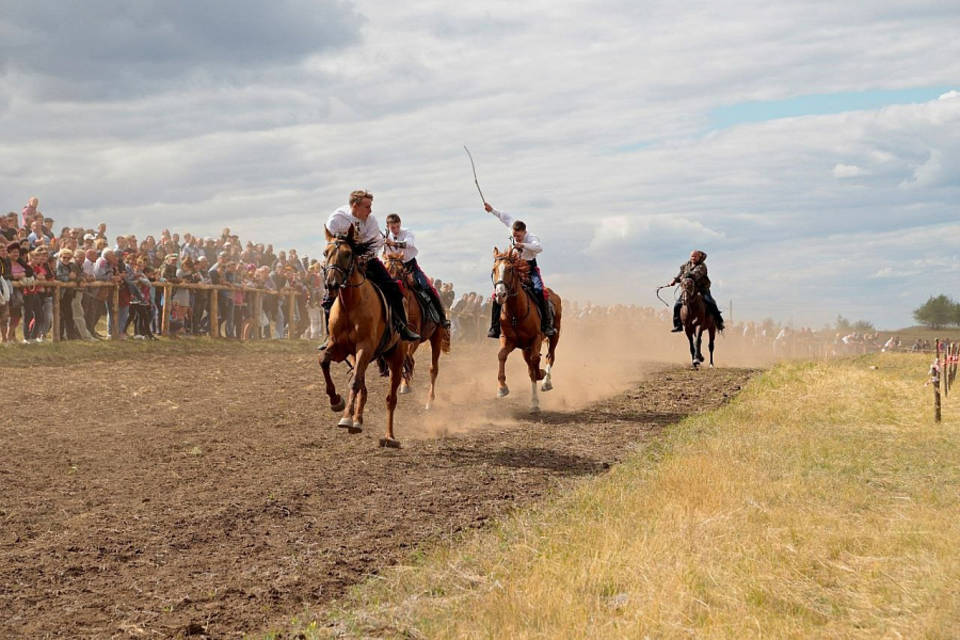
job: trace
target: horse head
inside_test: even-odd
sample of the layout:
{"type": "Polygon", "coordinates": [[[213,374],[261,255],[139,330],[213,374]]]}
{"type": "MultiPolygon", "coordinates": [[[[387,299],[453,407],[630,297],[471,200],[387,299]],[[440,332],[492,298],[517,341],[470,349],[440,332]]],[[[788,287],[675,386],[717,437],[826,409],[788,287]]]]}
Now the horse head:
{"type": "Polygon", "coordinates": [[[684,278],[681,283],[681,290],[683,294],[683,298],[685,302],[692,302],[697,294],[696,286],[694,280],[691,278],[684,278]]]}
{"type": "Polygon", "coordinates": [[[493,252],[494,258],[494,263],[491,275],[494,286],[494,294],[498,304],[504,304],[508,298],[517,295],[521,283],[529,277],[529,265],[521,258],[519,253],[512,249],[501,253],[495,246],[493,252]]]}
{"type": "Polygon", "coordinates": [[[324,263],[323,267],[325,284],[328,290],[336,290],[347,284],[357,265],[357,236],[355,228],[351,226],[349,232],[343,235],[335,235],[325,228],[327,244],[324,253],[324,263]]]}
{"type": "Polygon", "coordinates": [[[386,259],[386,268],[391,278],[402,281],[405,285],[409,286],[412,281],[412,274],[408,273],[403,261],[404,255],[402,252],[390,252],[385,255],[386,259]]]}

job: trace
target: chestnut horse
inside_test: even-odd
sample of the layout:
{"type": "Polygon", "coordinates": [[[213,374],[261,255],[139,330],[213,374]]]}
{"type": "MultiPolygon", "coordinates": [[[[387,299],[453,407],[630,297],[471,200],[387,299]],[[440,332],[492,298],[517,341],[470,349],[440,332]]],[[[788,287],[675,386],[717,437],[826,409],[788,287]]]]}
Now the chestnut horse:
{"type": "Polygon", "coordinates": [[[683,302],[680,313],[680,317],[689,343],[693,369],[698,369],[704,358],[701,352],[702,337],[704,330],[708,331],[709,339],[710,367],[714,368],[714,350],[716,330],[715,320],[708,310],[705,301],[696,287],[692,278],[685,278],[680,285],[683,293],[683,302]]]}
{"type": "Polygon", "coordinates": [[[367,395],[365,375],[368,364],[381,354],[385,357],[390,371],[389,393],[386,398],[387,414],[386,432],[379,445],[399,448],[399,441],[394,438],[393,429],[394,411],[397,404],[397,394],[405,350],[398,347],[399,337],[391,328],[389,307],[381,292],[368,281],[357,259],[369,250],[369,243],[362,243],[357,240],[355,228],[351,228],[346,236],[334,236],[326,231],[327,244],[324,254],[325,285],[330,293],[336,293],[336,298],[330,311],[328,337],[320,362],[331,407],[334,412],[345,411],[337,426],[346,428],[351,434],[362,431],[364,407],[367,395]],[[330,363],[343,361],[349,357],[353,359],[352,385],[346,402],[338,395],[330,373],[330,363]]]}
{"type": "Polygon", "coordinates": [[[549,288],[544,289],[554,308],[554,326],[556,333],[548,339],[547,365],[545,371],[539,368],[543,341],[545,337],[541,331],[541,319],[539,309],[521,285],[529,279],[529,265],[513,250],[501,252],[495,247],[493,252],[494,260],[492,275],[495,290],[494,295],[501,308],[500,322],[501,328],[499,359],[498,389],[497,398],[505,397],[509,392],[506,382],[505,365],[508,356],[515,348],[521,348],[531,381],[531,413],[539,412],[539,401],[537,391],[537,381],[544,380],[541,389],[546,392],[552,389],[551,373],[555,358],[555,350],[560,336],[561,316],[561,298],[549,288]]]}
{"type": "Polygon", "coordinates": [[[431,409],[435,396],[436,379],[439,371],[438,364],[441,352],[450,353],[450,338],[448,330],[434,322],[430,317],[423,317],[420,306],[413,288],[415,284],[412,276],[404,266],[402,253],[387,253],[386,268],[391,277],[401,282],[407,316],[408,327],[422,337],[420,342],[405,342],[401,344],[406,351],[399,392],[401,395],[410,393],[409,385],[413,374],[415,365],[414,354],[421,343],[429,341],[431,346],[430,388],[425,410],[431,409]]]}

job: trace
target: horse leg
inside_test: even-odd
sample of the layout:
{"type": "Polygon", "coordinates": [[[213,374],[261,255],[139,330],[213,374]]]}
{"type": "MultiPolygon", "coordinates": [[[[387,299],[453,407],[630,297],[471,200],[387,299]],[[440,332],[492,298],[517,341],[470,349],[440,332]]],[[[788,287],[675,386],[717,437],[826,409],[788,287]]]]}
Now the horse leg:
{"type": "Polygon", "coordinates": [[[357,402],[365,385],[365,373],[369,360],[369,354],[363,349],[359,349],[355,355],[355,367],[353,371],[351,387],[346,406],[343,416],[337,425],[346,428],[349,433],[357,433],[361,431],[361,424],[356,424],[354,420],[356,413],[357,402]]]}
{"type": "Polygon", "coordinates": [[[330,364],[332,359],[330,346],[324,352],[320,359],[320,364],[324,378],[326,392],[329,398],[331,410],[336,413],[343,410],[345,406],[345,402],[341,396],[337,394],[334,382],[330,373],[330,364]]]}
{"type": "Polygon", "coordinates": [[[710,368],[714,368],[714,354],[715,336],[716,332],[715,328],[711,327],[709,331],[709,340],[708,344],[709,352],[710,356],[709,363],[710,368]]]}
{"type": "Polygon", "coordinates": [[[553,389],[551,374],[555,359],[555,349],[556,347],[558,334],[550,337],[548,343],[548,352],[546,356],[546,360],[545,375],[540,389],[545,392],[549,391],[553,389]]]}
{"type": "Polygon", "coordinates": [[[697,329],[696,350],[696,358],[699,363],[704,363],[704,358],[702,354],[702,340],[703,330],[702,326],[697,329]]]}
{"type": "MultiPolygon", "coordinates": [[[[406,352],[404,358],[401,362],[401,380],[398,393],[402,395],[411,393],[410,384],[410,380],[412,376],[413,360],[413,354],[416,345],[400,347],[406,352]],[[406,358],[409,358],[411,363],[410,373],[404,372],[406,358]]],[[[408,343],[401,343],[402,346],[408,343]]]]}
{"type": "Polygon", "coordinates": [[[497,398],[503,398],[509,394],[509,389],[506,384],[505,363],[509,354],[515,347],[512,342],[508,342],[505,338],[501,338],[501,348],[498,354],[499,363],[498,382],[498,387],[497,398]]]}
{"type": "Polygon", "coordinates": [[[693,330],[691,329],[686,330],[686,335],[688,339],[689,346],[692,362],[692,368],[696,369],[700,366],[696,356],[697,355],[693,335],[693,330]]]}
{"type": "Polygon", "coordinates": [[[540,355],[540,348],[543,342],[539,339],[535,339],[533,344],[523,352],[528,365],[528,371],[531,381],[531,405],[530,409],[531,413],[538,413],[540,410],[539,403],[537,382],[545,377],[545,372],[539,368],[541,356],[540,355]]]}
{"type": "Polygon", "coordinates": [[[393,429],[395,409],[398,401],[398,389],[402,375],[402,371],[405,354],[405,350],[401,349],[395,349],[394,353],[389,358],[388,363],[390,371],[390,382],[389,391],[386,398],[387,416],[386,430],[384,437],[379,440],[380,447],[400,448],[400,442],[395,439],[393,429]]]}
{"type": "Polygon", "coordinates": [[[438,364],[441,351],[442,334],[438,329],[430,339],[431,349],[430,386],[428,398],[425,409],[430,411],[435,398],[435,386],[439,368],[438,364]]]}

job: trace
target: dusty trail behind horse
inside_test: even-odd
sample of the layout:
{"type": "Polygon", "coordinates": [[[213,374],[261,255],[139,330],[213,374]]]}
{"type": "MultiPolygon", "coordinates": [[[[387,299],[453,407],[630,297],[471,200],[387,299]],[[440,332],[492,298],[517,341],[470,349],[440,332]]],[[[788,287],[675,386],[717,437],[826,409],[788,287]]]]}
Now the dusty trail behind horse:
{"type": "MultiPolygon", "coordinates": [[[[378,449],[376,425],[353,437],[335,427],[337,416],[329,411],[314,353],[306,344],[303,353],[153,356],[148,360],[32,368],[30,376],[51,381],[47,390],[27,385],[19,403],[7,406],[0,430],[0,557],[0,633],[6,637],[132,637],[154,633],[167,637],[202,629],[218,637],[231,637],[285,623],[291,615],[340,595],[345,587],[400,559],[420,543],[476,525],[555,489],[557,481],[600,472],[660,428],[692,411],[714,407],[737,390],[750,372],[732,368],[710,372],[664,371],[658,365],[643,364],[638,350],[625,350],[621,339],[567,339],[555,375],[555,390],[542,396],[544,412],[531,422],[524,397],[496,401],[496,343],[455,347],[440,375],[436,410],[427,415],[421,409],[427,375],[416,376],[413,395],[401,398],[396,428],[406,447],[399,451],[378,449]]],[[[383,412],[384,383],[372,374],[370,412],[375,421],[383,412]]],[[[23,369],[6,369],[8,375],[23,375],[23,369]]]]}

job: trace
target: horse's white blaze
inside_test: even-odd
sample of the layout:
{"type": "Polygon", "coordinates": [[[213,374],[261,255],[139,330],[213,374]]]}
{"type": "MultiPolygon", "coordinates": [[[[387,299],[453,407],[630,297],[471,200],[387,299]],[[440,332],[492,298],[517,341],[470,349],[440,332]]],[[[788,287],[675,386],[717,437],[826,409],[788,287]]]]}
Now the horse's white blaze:
{"type": "Polygon", "coordinates": [[[502,262],[497,267],[496,274],[496,278],[498,282],[495,286],[495,295],[499,304],[503,304],[507,296],[507,290],[504,283],[502,282],[504,278],[505,266],[502,262]]]}

